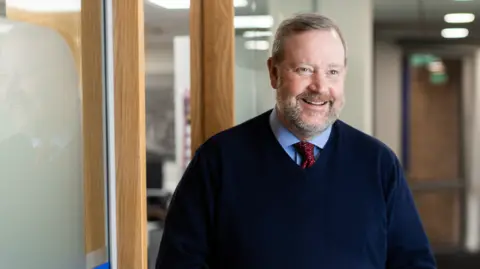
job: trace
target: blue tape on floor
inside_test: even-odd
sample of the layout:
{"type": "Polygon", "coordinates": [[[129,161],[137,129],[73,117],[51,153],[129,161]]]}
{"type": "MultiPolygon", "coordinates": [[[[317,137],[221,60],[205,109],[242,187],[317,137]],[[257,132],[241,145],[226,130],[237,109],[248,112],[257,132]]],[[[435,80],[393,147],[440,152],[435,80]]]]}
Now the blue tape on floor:
{"type": "Polygon", "coordinates": [[[94,268],[95,269],[110,269],[110,265],[107,261],[107,263],[101,265],[94,268]]]}

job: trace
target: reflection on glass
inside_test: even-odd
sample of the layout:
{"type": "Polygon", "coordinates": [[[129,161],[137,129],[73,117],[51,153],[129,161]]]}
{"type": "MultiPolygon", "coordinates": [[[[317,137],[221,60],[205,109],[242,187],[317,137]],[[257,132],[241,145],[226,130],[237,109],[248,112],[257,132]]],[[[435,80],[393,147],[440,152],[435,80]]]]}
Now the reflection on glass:
{"type": "Polygon", "coordinates": [[[81,137],[81,111],[78,87],[79,80],[72,53],[62,37],[52,30],[24,23],[13,22],[6,19],[0,19],[0,65],[0,166],[0,211],[2,215],[0,222],[0,264],[2,268],[85,268],[83,209],[83,193],[81,137]]]}
{"type": "Polygon", "coordinates": [[[266,63],[270,54],[274,31],[280,21],[286,17],[298,12],[313,11],[313,5],[311,0],[300,0],[295,1],[277,0],[249,0],[247,5],[236,8],[234,21],[235,33],[235,123],[239,124],[272,108],[275,101],[274,93],[269,83],[269,77],[266,63]]]}

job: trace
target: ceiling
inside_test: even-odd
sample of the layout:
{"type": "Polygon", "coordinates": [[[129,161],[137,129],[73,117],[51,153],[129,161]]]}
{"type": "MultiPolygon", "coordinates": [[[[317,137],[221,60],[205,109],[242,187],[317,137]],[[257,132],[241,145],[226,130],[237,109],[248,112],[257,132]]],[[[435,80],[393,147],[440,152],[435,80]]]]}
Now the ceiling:
{"type": "MultiPolygon", "coordinates": [[[[443,21],[443,16],[448,13],[463,12],[471,12],[476,14],[480,14],[480,0],[465,1],[443,0],[374,0],[374,8],[375,32],[377,37],[384,39],[397,40],[423,40],[442,41],[440,34],[441,30],[448,26],[443,21]]],[[[147,37],[147,43],[156,43],[171,40],[173,35],[183,35],[188,34],[188,10],[167,10],[154,5],[147,0],[145,0],[145,16],[147,37]]],[[[236,16],[247,15],[264,15],[268,14],[268,0],[249,0],[249,6],[244,8],[236,8],[236,16]],[[251,10],[254,2],[255,10],[251,10]]],[[[461,41],[470,42],[480,40],[480,18],[467,26],[470,31],[469,37],[461,41]]]]}
{"type": "Polygon", "coordinates": [[[478,43],[480,40],[480,18],[478,18],[472,23],[465,25],[455,25],[455,27],[462,26],[468,28],[470,33],[468,38],[456,40],[445,40],[439,35],[442,29],[448,27],[454,27],[450,24],[446,24],[443,20],[444,15],[448,13],[461,13],[468,12],[480,15],[480,0],[465,1],[443,0],[375,0],[375,34],[380,38],[388,39],[405,42],[410,41],[422,42],[427,44],[432,43],[478,43]]]}
{"type": "MultiPolygon", "coordinates": [[[[383,39],[400,40],[424,40],[441,41],[440,32],[447,24],[443,22],[443,17],[446,13],[459,12],[471,12],[476,14],[480,14],[480,0],[463,1],[447,0],[372,0],[374,4],[375,32],[376,36],[383,39]]],[[[145,0],[145,19],[146,43],[147,47],[152,45],[156,47],[160,44],[165,43],[171,44],[174,35],[188,35],[189,31],[189,14],[188,10],[168,10],[152,4],[149,0],[145,0]]],[[[268,4],[269,0],[248,0],[249,4],[247,7],[236,9],[236,15],[265,15],[269,13],[268,4]]],[[[480,40],[480,18],[467,26],[470,31],[470,36],[461,42],[475,42],[480,40]]],[[[0,0],[0,14],[4,14],[4,4],[5,0],[0,0]]]]}
{"type": "MultiPolygon", "coordinates": [[[[446,44],[471,43],[480,44],[480,18],[467,25],[471,33],[468,38],[456,40],[446,40],[441,38],[440,31],[448,25],[443,22],[443,16],[448,13],[457,12],[471,12],[480,15],[480,0],[457,2],[453,0],[372,0],[374,4],[375,36],[376,40],[386,40],[411,44],[446,44]]],[[[145,0],[145,33],[147,84],[154,88],[171,88],[173,84],[173,40],[174,36],[189,34],[189,10],[168,10],[152,4],[149,0],[145,0]]],[[[249,6],[242,8],[237,8],[235,12],[237,16],[248,15],[269,15],[268,3],[273,0],[248,0],[249,6]]],[[[4,0],[0,0],[0,15],[4,13],[4,0]]],[[[289,1],[287,0],[275,0],[279,1],[289,1]]]]}

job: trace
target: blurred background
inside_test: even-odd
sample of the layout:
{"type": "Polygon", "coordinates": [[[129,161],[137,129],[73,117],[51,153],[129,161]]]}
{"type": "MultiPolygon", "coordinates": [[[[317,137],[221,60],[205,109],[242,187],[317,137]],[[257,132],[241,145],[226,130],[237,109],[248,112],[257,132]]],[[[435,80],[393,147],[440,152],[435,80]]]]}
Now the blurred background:
{"type": "MultiPolygon", "coordinates": [[[[274,91],[270,88],[266,62],[270,54],[274,31],[281,20],[297,12],[318,12],[331,18],[338,23],[347,41],[349,64],[346,92],[347,104],[341,118],[361,130],[376,137],[393,149],[402,162],[419,211],[441,269],[459,269],[480,268],[480,22],[476,15],[480,14],[480,0],[216,0],[233,2],[235,7],[234,26],[234,96],[235,124],[241,123],[272,108],[275,102],[274,91]]],[[[191,41],[190,0],[144,0],[145,60],[146,156],[148,239],[148,268],[153,269],[162,234],[163,224],[170,199],[191,157],[192,142],[191,123],[191,41]]],[[[0,16],[12,20],[19,20],[53,28],[62,36],[70,48],[77,67],[80,72],[80,0],[0,0],[0,16]]],[[[75,183],[82,186],[82,152],[75,152],[75,166],[78,170],[69,173],[77,175],[75,183]]],[[[82,202],[79,198],[78,203],[64,211],[81,216],[82,202]]],[[[12,27],[1,21],[0,26],[0,37],[7,36],[12,27]]],[[[104,219],[100,219],[101,244],[104,253],[104,219]]],[[[82,221],[71,218],[72,225],[76,224],[79,232],[84,230],[82,221]]],[[[60,176],[54,170],[45,172],[47,180],[53,174],[60,176]]],[[[103,208],[104,202],[102,197],[100,203],[91,207],[103,208]]],[[[80,261],[84,258],[83,251],[76,251],[80,261]]],[[[35,85],[21,86],[22,90],[33,89],[35,85]]],[[[8,101],[8,96],[0,95],[0,101],[8,101]]],[[[0,90],[8,88],[3,79],[0,90]]],[[[72,100],[81,99],[73,91],[72,100]]],[[[9,160],[8,151],[2,150],[8,154],[0,161],[9,160]]],[[[80,144],[81,131],[78,127],[78,140],[80,144]]],[[[90,192],[98,191],[103,196],[103,191],[98,188],[90,192]]],[[[76,188],[72,193],[82,196],[76,188]]],[[[33,182],[36,176],[28,176],[33,182]]],[[[103,210],[97,215],[104,217],[103,210]]]]}
{"type": "MultiPolygon", "coordinates": [[[[343,117],[354,126],[375,136],[390,146],[402,161],[421,216],[439,262],[439,269],[458,268],[480,268],[480,254],[476,254],[480,246],[480,168],[474,165],[480,163],[480,79],[480,22],[474,16],[480,12],[480,1],[428,0],[373,0],[322,1],[302,0],[293,1],[279,0],[235,0],[235,124],[240,123],[273,107],[274,101],[266,66],[275,29],[280,20],[297,12],[319,12],[335,19],[346,36],[350,63],[346,88],[347,104],[343,117]]],[[[145,5],[146,89],[147,141],[147,175],[150,206],[150,259],[154,260],[161,236],[163,213],[157,214],[164,209],[190,157],[189,89],[190,85],[189,1],[146,0],[145,5]]]]}

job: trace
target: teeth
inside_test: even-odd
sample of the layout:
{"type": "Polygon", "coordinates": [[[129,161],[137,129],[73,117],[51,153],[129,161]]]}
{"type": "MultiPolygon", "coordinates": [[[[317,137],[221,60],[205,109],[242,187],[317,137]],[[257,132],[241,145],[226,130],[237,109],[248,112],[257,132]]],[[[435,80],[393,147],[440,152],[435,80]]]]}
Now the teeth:
{"type": "Polygon", "coordinates": [[[324,105],[329,101],[321,101],[319,102],[309,101],[305,99],[303,99],[304,101],[310,104],[315,105],[324,105]]]}

